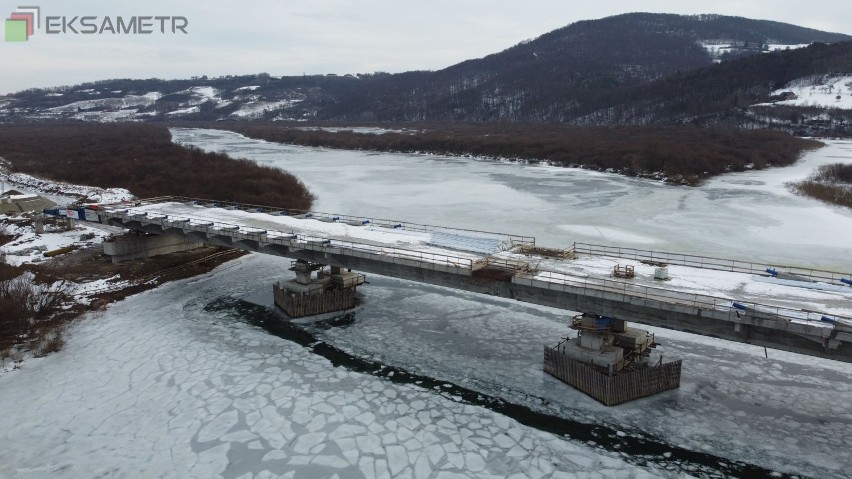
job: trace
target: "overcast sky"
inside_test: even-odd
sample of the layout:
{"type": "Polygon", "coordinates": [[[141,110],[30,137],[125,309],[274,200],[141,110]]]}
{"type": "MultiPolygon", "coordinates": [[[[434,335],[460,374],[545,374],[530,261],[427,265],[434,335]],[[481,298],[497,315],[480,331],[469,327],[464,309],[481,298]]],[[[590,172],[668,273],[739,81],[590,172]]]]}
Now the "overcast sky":
{"type": "Polygon", "coordinates": [[[571,23],[635,11],[678,13],[682,14],[715,13],[786,22],[817,29],[852,34],[852,3],[848,0],[740,0],[705,2],[685,0],[609,0],[605,1],[541,0],[262,0],[241,2],[172,0],[149,0],[145,2],[121,2],[113,0],[4,0],[1,13],[6,18],[21,5],[41,7],[43,24],[26,43],[0,43],[1,72],[0,94],[35,87],[59,86],[110,78],[184,78],[197,75],[212,76],[266,72],[275,75],[339,73],[396,72],[417,69],[437,70],[466,59],[481,57],[571,23]],[[44,16],[64,16],[69,20],[75,16],[93,15],[100,26],[104,16],[182,16],[188,18],[187,34],[170,34],[171,26],[166,22],[167,35],[160,34],[157,22],[151,35],[98,35],[46,34],[44,16]]]}

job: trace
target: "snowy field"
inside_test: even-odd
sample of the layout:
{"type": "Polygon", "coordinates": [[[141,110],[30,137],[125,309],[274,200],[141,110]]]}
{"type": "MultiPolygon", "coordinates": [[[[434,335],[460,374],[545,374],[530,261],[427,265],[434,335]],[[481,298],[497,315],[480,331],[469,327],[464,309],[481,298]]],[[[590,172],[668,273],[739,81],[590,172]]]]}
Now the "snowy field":
{"type": "MultiPolygon", "coordinates": [[[[5,234],[16,236],[14,240],[0,247],[0,253],[5,254],[6,263],[17,266],[27,263],[41,262],[45,260],[43,253],[71,246],[84,247],[101,243],[104,237],[108,236],[119,229],[102,225],[97,225],[81,222],[75,229],[68,231],[62,231],[58,228],[48,226],[44,234],[36,234],[32,226],[19,226],[12,223],[7,226],[0,226],[0,232],[5,231],[5,234]],[[82,240],[82,236],[94,235],[93,238],[82,240]]],[[[9,219],[4,215],[0,215],[0,220],[9,219]]]]}
{"type": "MultiPolygon", "coordinates": [[[[27,263],[39,262],[45,260],[43,253],[71,246],[84,247],[101,243],[104,237],[121,231],[120,229],[88,222],[77,222],[75,229],[68,231],[62,231],[58,228],[48,226],[43,234],[36,234],[31,223],[27,225],[18,225],[13,222],[4,227],[0,227],[6,234],[16,237],[14,240],[0,247],[0,252],[6,255],[5,262],[17,266],[27,263]],[[89,239],[81,239],[82,235],[94,235],[89,239]]],[[[133,198],[127,189],[120,188],[105,189],[97,187],[77,185],[40,179],[23,173],[8,173],[0,167],[0,181],[5,186],[43,196],[61,205],[70,203],[83,196],[95,202],[113,203],[133,198]]],[[[5,215],[0,215],[0,219],[9,220],[5,215]]]]}
{"type": "Polygon", "coordinates": [[[780,89],[773,91],[771,95],[779,95],[784,92],[793,92],[797,98],[763,105],[783,105],[809,107],[824,108],[852,109],[852,75],[821,75],[794,80],[780,89]]]}
{"type": "Polygon", "coordinates": [[[267,112],[290,107],[291,107],[302,100],[282,100],[278,101],[256,101],[245,103],[238,110],[231,113],[231,116],[240,118],[241,119],[255,119],[260,118],[267,112]]]}
{"type": "MultiPolygon", "coordinates": [[[[568,334],[566,312],[376,276],[359,289],[363,301],[351,323],[337,326],[323,323],[307,326],[315,338],[346,353],[436,380],[437,386],[397,380],[388,373],[356,371],[326,359],[319,346],[307,347],[269,332],[278,323],[265,309],[246,305],[240,298],[270,296],[270,283],[291,277],[286,258],[250,254],[201,277],[177,282],[130,298],[75,323],[63,352],[25,363],[24,369],[0,376],[0,410],[14,412],[0,416],[0,477],[365,477],[658,477],[719,476],[724,467],[696,465],[717,462],[731,465],[730,477],[746,474],[737,461],[774,471],[820,478],[844,478],[851,469],[852,365],[770,350],[766,359],[762,348],[654,328],[663,356],[684,359],[682,388],[609,409],[541,372],[541,348],[568,334]],[[519,404],[562,421],[578,421],[577,431],[556,435],[520,424],[488,401],[488,397],[519,404]],[[603,429],[592,445],[580,432],[585,424],[603,429]],[[483,395],[483,401],[460,401],[460,387],[483,395]],[[639,437],[645,438],[644,452],[634,445],[639,437]]],[[[543,245],[566,246],[573,240],[676,251],[848,271],[852,270],[847,238],[852,230],[852,213],[787,193],[782,184],[806,176],[820,163],[852,160],[852,143],[834,142],[790,168],[726,175],[697,188],[677,187],[586,171],[453,158],[321,150],[271,144],[224,132],[173,130],[177,140],[286,168],[305,180],[320,199],[316,209],[475,229],[533,233],[543,245]],[[565,225],[594,225],[597,230],[566,234],[565,225]],[[631,234],[646,240],[633,244],[631,234]]]]}
{"type": "Polygon", "coordinates": [[[106,203],[115,203],[133,198],[132,194],[125,188],[103,188],[91,186],[76,185],[38,178],[24,173],[10,173],[0,165],[0,183],[10,189],[15,189],[41,195],[55,202],[59,205],[64,205],[72,202],[82,197],[86,197],[93,202],[106,203]]]}
{"type": "MultiPolygon", "coordinates": [[[[719,63],[723,54],[728,53],[736,53],[740,52],[744,49],[745,45],[731,40],[705,40],[696,42],[704,48],[715,63],[719,63]]],[[[767,49],[763,52],[770,52],[782,50],[790,50],[804,48],[811,44],[766,44],[767,49]]]]}

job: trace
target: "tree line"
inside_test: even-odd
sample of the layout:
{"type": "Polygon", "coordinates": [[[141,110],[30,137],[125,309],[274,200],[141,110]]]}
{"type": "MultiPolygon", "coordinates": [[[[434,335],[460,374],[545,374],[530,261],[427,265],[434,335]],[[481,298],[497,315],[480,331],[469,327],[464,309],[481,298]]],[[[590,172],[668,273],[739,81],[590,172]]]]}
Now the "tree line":
{"type": "Polygon", "coordinates": [[[15,171],[52,180],[107,188],[124,187],[140,198],[174,195],[218,199],[243,203],[262,204],[291,209],[305,210],[311,207],[313,196],[302,182],[292,175],[280,169],[260,165],[245,159],[234,159],[223,153],[210,153],[194,147],[184,147],[173,143],[167,127],[155,124],[128,123],[116,124],[63,123],[59,124],[12,124],[0,129],[0,155],[10,162],[15,171]]]}
{"type": "Polygon", "coordinates": [[[415,152],[451,155],[467,155],[549,162],[558,165],[615,171],[632,176],[655,177],[665,176],[669,182],[696,185],[703,179],[726,172],[789,165],[796,161],[803,152],[821,146],[819,142],[794,137],[786,133],[769,130],[741,130],[721,128],[700,128],[693,126],[667,127],[572,127],[561,125],[502,123],[455,123],[404,125],[409,130],[379,134],[356,133],[350,130],[335,131],[269,123],[215,123],[212,127],[226,129],[257,139],[308,146],[391,152],[415,152]]]}

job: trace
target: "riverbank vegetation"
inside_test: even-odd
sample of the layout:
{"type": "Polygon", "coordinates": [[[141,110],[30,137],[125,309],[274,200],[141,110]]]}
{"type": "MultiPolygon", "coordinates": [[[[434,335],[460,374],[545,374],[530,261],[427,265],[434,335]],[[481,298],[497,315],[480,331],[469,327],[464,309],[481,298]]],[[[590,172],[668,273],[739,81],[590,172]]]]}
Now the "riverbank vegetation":
{"type": "Polygon", "coordinates": [[[832,204],[852,208],[852,164],[837,163],[820,166],[812,175],[802,182],[794,183],[789,185],[792,190],[801,195],[808,196],[832,204]]]}
{"type": "MultiPolygon", "coordinates": [[[[84,313],[100,309],[108,304],[156,287],[163,283],[203,274],[226,262],[246,254],[242,251],[213,246],[205,246],[197,249],[115,264],[102,255],[102,249],[96,247],[86,248],[38,263],[27,263],[17,266],[0,263],[0,376],[6,371],[17,369],[27,357],[41,357],[60,350],[65,345],[65,332],[69,324],[84,313]],[[94,289],[89,283],[98,284],[94,289]]],[[[7,220],[0,217],[0,225],[7,220]]]]}
{"type": "Polygon", "coordinates": [[[184,147],[172,143],[168,128],[161,125],[133,123],[108,124],[73,123],[51,124],[9,124],[0,129],[0,156],[9,161],[14,171],[57,181],[108,188],[122,186],[138,197],[181,196],[218,199],[243,203],[272,205],[295,210],[309,210],[314,198],[304,184],[294,176],[280,169],[262,166],[246,159],[234,159],[222,153],[208,153],[194,147],[184,147]]]}
{"type": "Polygon", "coordinates": [[[219,123],[205,126],[234,131],[253,138],[298,145],[344,149],[473,156],[549,163],[560,166],[579,167],[663,180],[676,184],[697,185],[704,179],[727,172],[789,165],[796,161],[804,151],[818,148],[822,143],[771,130],[744,130],[687,126],[676,127],[570,127],[561,125],[456,123],[415,125],[407,124],[403,130],[384,125],[372,132],[367,129],[312,127],[274,123],[219,123]]]}
{"type": "Polygon", "coordinates": [[[68,298],[68,283],[39,281],[35,275],[23,268],[0,263],[0,364],[14,355],[13,346],[20,351],[29,351],[35,356],[42,356],[60,349],[64,343],[61,328],[72,313],[62,308],[68,298]]]}

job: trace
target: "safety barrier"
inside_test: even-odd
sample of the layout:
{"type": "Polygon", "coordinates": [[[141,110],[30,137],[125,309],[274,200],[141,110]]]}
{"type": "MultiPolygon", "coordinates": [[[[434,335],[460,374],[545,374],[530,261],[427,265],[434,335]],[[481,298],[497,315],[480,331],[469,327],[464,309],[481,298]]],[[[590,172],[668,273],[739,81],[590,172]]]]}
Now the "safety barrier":
{"type": "Polygon", "coordinates": [[[457,232],[468,234],[494,236],[508,238],[509,248],[524,245],[535,245],[535,237],[470,229],[445,227],[412,223],[401,221],[360,216],[355,216],[306,210],[287,210],[282,208],[265,205],[260,205],[177,196],[165,196],[111,205],[105,205],[109,207],[128,207],[171,202],[177,202],[205,206],[226,208],[268,213],[285,211],[288,216],[310,215],[311,219],[325,220],[346,223],[357,223],[395,229],[403,229],[409,231],[430,233],[438,231],[457,232]]]}
{"type": "Polygon", "coordinates": [[[472,269],[474,259],[451,255],[408,250],[396,247],[374,245],[305,235],[291,231],[263,230],[230,223],[171,215],[157,214],[140,214],[125,210],[114,210],[103,208],[100,213],[107,219],[119,218],[125,221],[138,221],[145,224],[157,225],[164,228],[175,228],[187,232],[198,232],[207,235],[225,236],[238,240],[256,241],[259,246],[273,244],[299,249],[345,254],[367,258],[376,257],[388,262],[412,262],[422,267],[433,268],[438,265],[468,272],[472,269]]]}
{"type": "Polygon", "coordinates": [[[574,276],[546,271],[542,271],[529,274],[520,274],[514,277],[512,282],[534,286],[538,285],[546,289],[561,289],[554,286],[561,286],[563,291],[570,291],[582,290],[621,295],[623,301],[628,303],[628,297],[642,302],[655,301],[729,313],[739,310],[741,315],[750,310],[785,321],[805,322],[818,327],[832,328],[832,323],[824,321],[824,317],[830,317],[836,322],[852,327],[852,318],[818,312],[800,310],[751,302],[736,301],[726,298],[670,290],[658,287],[649,286],[614,280],[574,276]]]}
{"type": "Polygon", "coordinates": [[[786,265],[776,265],[677,253],[661,252],[614,246],[579,243],[575,242],[570,251],[576,254],[583,254],[612,257],[657,263],[733,272],[756,274],[767,274],[767,270],[794,275],[806,280],[817,281],[823,281],[835,284],[839,284],[843,278],[852,278],[852,273],[844,273],[786,265]]]}

